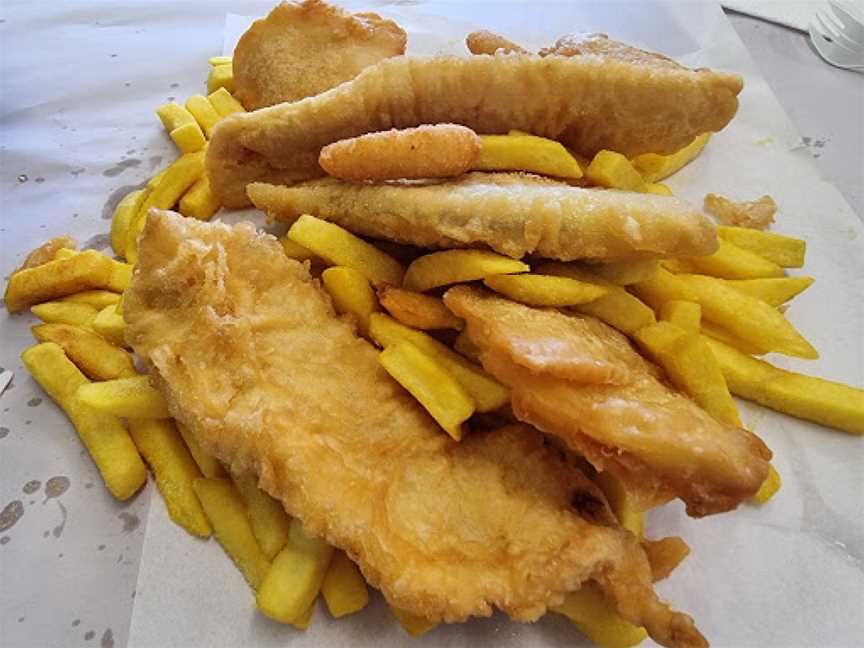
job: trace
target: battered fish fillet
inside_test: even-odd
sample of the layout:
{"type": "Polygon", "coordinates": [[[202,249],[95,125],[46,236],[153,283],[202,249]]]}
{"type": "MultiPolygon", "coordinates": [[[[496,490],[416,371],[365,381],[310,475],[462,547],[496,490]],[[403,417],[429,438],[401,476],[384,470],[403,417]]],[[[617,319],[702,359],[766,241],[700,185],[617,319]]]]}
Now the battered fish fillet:
{"type": "Polygon", "coordinates": [[[320,148],[335,141],[375,131],[440,123],[458,123],[485,134],[504,133],[516,129],[559,140],[579,154],[590,158],[601,149],[615,150],[629,157],[648,152],[670,154],[687,145],[699,134],[722,129],[736,113],[742,82],[740,76],[707,70],[673,69],[588,55],[573,57],[510,54],[490,56],[416,58],[395,56],[368,68],[354,79],[314,97],[224,119],[216,127],[206,155],[211,186],[224,206],[237,207],[248,205],[245,188],[250,182],[293,183],[323,175],[317,162],[320,148]]]}
{"type": "Polygon", "coordinates": [[[420,246],[446,248],[487,246],[500,253],[517,258],[530,254],[565,261],[583,259],[598,261],[615,261],[713,254],[717,247],[716,229],[712,221],[685,201],[674,197],[613,190],[575,187],[529,174],[473,172],[448,181],[420,183],[352,184],[329,178],[286,187],[257,183],[248,186],[248,194],[253,204],[274,218],[291,222],[304,212],[337,223],[356,233],[420,246]]]}
{"type": "Polygon", "coordinates": [[[320,0],[304,0],[300,2],[283,2],[275,7],[267,17],[256,21],[240,38],[233,55],[234,93],[248,111],[284,102],[294,101],[323,92],[357,76],[363,69],[386,58],[404,54],[407,34],[396,24],[373,13],[351,14],[320,0]]]}
{"type": "Polygon", "coordinates": [[[304,265],[287,258],[277,240],[244,223],[235,227],[205,223],[154,210],[140,239],[140,257],[124,305],[128,340],[150,367],[152,379],[166,397],[173,415],[190,429],[203,447],[236,470],[254,470],[262,487],[302,521],[308,531],[347,551],[373,586],[381,589],[390,604],[433,620],[460,621],[472,615],[487,616],[495,605],[521,622],[533,620],[589,578],[597,581],[623,616],[646,627],[658,642],[673,646],[705,646],[688,616],[671,611],[652,591],[650,566],[636,537],[615,524],[603,498],[586,477],[543,443],[538,433],[518,427],[471,434],[459,444],[443,434],[422,408],[379,367],[376,349],[355,334],[350,323],[335,316],[330,301],[304,265]]]}
{"type": "Polygon", "coordinates": [[[479,348],[483,368],[511,389],[512,409],[517,418],[564,440],[572,449],[584,455],[597,470],[610,472],[643,498],[643,505],[655,505],[675,495],[686,503],[688,515],[697,517],[732,509],[755,493],[767,476],[771,452],[756,435],[720,422],[662,381],[659,369],[641,357],[623,335],[597,319],[525,306],[474,287],[457,286],[443,296],[447,307],[464,320],[470,340],[479,348]],[[560,329],[569,327],[571,335],[563,339],[560,329]]]}
{"type": "Polygon", "coordinates": [[[627,63],[667,70],[683,70],[687,69],[672,59],[661,54],[640,49],[619,41],[609,39],[607,35],[602,33],[593,34],[573,34],[563,36],[551,47],[540,50],[539,55],[544,56],[562,56],[566,57],[581,56],[596,56],[606,59],[612,59],[627,63]]]}

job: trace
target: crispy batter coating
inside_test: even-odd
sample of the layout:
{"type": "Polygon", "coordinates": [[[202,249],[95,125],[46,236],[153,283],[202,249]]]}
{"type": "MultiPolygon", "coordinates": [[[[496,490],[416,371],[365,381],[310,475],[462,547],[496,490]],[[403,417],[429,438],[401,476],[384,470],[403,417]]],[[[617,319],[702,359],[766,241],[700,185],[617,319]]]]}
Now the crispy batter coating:
{"type": "Polygon", "coordinates": [[[716,228],[709,218],[681,199],[640,193],[577,187],[528,174],[474,172],[449,181],[421,183],[392,183],[384,185],[351,184],[329,178],[286,187],[255,183],[247,191],[254,204],[276,219],[292,221],[304,212],[332,221],[356,233],[426,247],[487,247],[517,259],[529,254],[566,261],[578,259],[616,261],[711,254],[717,247],[716,228]]]}
{"type": "Polygon", "coordinates": [[[763,230],[768,228],[773,223],[777,208],[775,201],[768,194],[752,201],[743,201],[737,202],[718,194],[708,193],[704,200],[704,209],[722,223],[728,225],[763,230]]]}
{"type": "Polygon", "coordinates": [[[771,452],[757,436],[745,430],[723,424],[660,379],[658,369],[635,352],[625,337],[597,319],[524,306],[475,287],[458,286],[445,293],[445,305],[466,321],[466,331],[479,350],[484,368],[510,389],[514,416],[564,440],[572,449],[584,455],[598,471],[608,470],[638,493],[656,492],[657,504],[671,494],[683,500],[691,517],[727,511],[754,494],[767,476],[771,452]],[[576,362],[585,362],[585,357],[622,365],[622,371],[630,370],[627,383],[587,382],[585,373],[579,381],[564,378],[532,362],[525,349],[556,345],[558,339],[547,334],[572,318],[573,334],[560,352],[570,354],[576,362]],[[580,320],[592,321],[591,327],[585,326],[580,320]],[[577,337],[585,338],[578,350],[577,337]]]}
{"type": "Polygon", "coordinates": [[[435,124],[400,130],[396,129],[373,133],[338,141],[323,148],[319,157],[319,164],[329,175],[345,180],[382,180],[440,178],[457,176],[467,172],[478,158],[482,147],[482,140],[469,128],[454,124],[435,124]]]}
{"type": "Polygon", "coordinates": [[[528,53],[528,50],[502,36],[486,30],[479,30],[469,33],[466,39],[466,45],[470,52],[475,55],[493,55],[497,53],[528,53]]]}
{"type": "Polygon", "coordinates": [[[566,57],[581,56],[594,56],[606,59],[612,59],[631,64],[668,70],[682,70],[686,69],[672,59],[661,54],[640,49],[619,41],[609,39],[606,34],[596,33],[594,34],[575,34],[562,36],[553,46],[540,50],[539,55],[544,56],[562,56],[566,57]]]}
{"type": "Polygon", "coordinates": [[[288,101],[294,101],[321,93],[354,77],[367,67],[385,58],[405,54],[406,34],[397,24],[374,13],[351,14],[320,0],[303,0],[299,2],[282,2],[273,9],[268,16],[255,22],[240,39],[233,54],[234,93],[248,111],[288,101]]]}
{"type": "Polygon", "coordinates": [[[334,313],[330,301],[304,265],[286,257],[276,239],[246,224],[230,227],[153,211],[140,241],[140,257],[124,306],[129,341],[151,367],[151,376],[169,403],[172,414],[191,430],[203,447],[237,470],[254,470],[263,489],[280,499],[289,513],[302,519],[306,530],[345,550],[392,605],[433,620],[460,621],[472,615],[487,616],[496,605],[517,620],[532,621],[587,579],[596,579],[624,617],[647,628],[659,642],[677,646],[706,645],[689,618],[660,603],[651,589],[651,568],[635,536],[614,524],[600,491],[524,425],[470,434],[459,444],[443,434],[422,408],[386,374],[377,361],[377,351],[334,313]]]}
{"type": "Polygon", "coordinates": [[[293,183],[323,175],[317,159],[322,147],[338,140],[387,129],[448,122],[465,125],[479,133],[504,133],[517,129],[558,140],[589,159],[600,149],[615,150],[629,157],[648,152],[668,154],[679,150],[703,132],[721,130],[736,113],[742,82],[740,76],[707,70],[669,69],[594,56],[560,57],[513,54],[492,56],[414,58],[397,56],[365,69],[358,77],[322,94],[292,103],[283,103],[264,110],[230,116],[217,124],[207,152],[207,168],[214,191],[223,205],[234,208],[249,204],[244,188],[251,182],[293,183]]]}

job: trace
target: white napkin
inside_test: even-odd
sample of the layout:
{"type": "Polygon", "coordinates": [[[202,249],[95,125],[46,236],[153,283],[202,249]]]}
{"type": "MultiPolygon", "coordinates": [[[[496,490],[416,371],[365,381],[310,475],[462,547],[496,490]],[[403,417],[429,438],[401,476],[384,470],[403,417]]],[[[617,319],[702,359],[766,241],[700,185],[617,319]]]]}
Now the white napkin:
{"type": "Polygon", "coordinates": [[[812,19],[817,12],[828,7],[828,2],[820,0],[722,0],[721,4],[724,8],[748,15],[805,32],[812,19]]]}

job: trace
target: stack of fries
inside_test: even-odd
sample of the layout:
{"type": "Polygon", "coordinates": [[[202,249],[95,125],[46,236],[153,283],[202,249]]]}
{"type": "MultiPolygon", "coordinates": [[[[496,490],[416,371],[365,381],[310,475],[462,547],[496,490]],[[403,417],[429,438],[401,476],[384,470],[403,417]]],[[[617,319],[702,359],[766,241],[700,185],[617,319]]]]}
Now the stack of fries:
{"type": "MultiPolygon", "coordinates": [[[[476,280],[518,302],[593,315],[629,336],[641,351],[665,370],[671,382],[719,420],[741,426],[733,394],[782,412],[856,434],[864,434],[864,391],[781,369],[752,356],[773,352],[804,358],[817,358],[816,351],[782,314],[786,303],[814,283],[812,277],[787,277],[784,269],[804,266],[805,241],[742,227],[721,227],[721,248],[709,257],[602,265],[540,262],[537,266],[482,250],[451,250],[421,255],[392,244],[389,253],[340,227],[307,215],[297,220],[281,240],[286,254],[315,268],[337,311],[352,319],[360,333],[381,348],[380,365],[421,403],[447,434],[459,441],[471,416],[498,411],[509,403],[509,391],[483,370],[461,320],[448,310],[439,296],[443,287],[476,280]]],[[[300,521],[289,518],[280,503],[258,488],[257,476],[230,472],[200,447],[192,434],[172,418],[164,398],[137,369],[124,338],[123,299],[137,256],[137,239],[150,208],[178,209],[186,216],[207,220],[219,209],[204,173],[204,154],[214,123],[244,107],[232,96],[231,58],[213,57],[207,96],[194,95],[182,106],[171,102],[156,111],[182,156],[117,205],[111,229],[111,247],[126,263],[91,250],[78,251],[66,236],[38,248],[9,280],[5,301],[10,313],[29,308],[43,323],[31,328],[38,343],[22,354],[27,370],[68,415],[114,497],[124,501],[146,482],[148,464],[172,519],[196,537],[215,536],[256,593],[258,608],[272,619],[306,629],[320,593],[336,619],[363,609],[369,598],[366,582],[349,556],[306,534],[300,521]]],[[[612,151],[602,151],[590,162],[578,159],[557,142],[514,131],[507,135],[482,136],[483,148],[476,169],[529,171],[616,189],[672,194],[660,181],[695,158],[706,144],[708,134],[671,156],[644,155],[632,160],[612,151]]],[[[600,646],[633,646],[647,635],[612,612],[598,590],[585,586],[556,608],[600,646]]],[[[640,537],[645,523],[615,479],[601,473],[597,478],[621,524],[640,537]]],[[[687,553],[686,547],[669,540],[644,544],[664,577],[687,553]]],[[[427,620],[393,610],[405,630],[415,637],[435,627],[427,620]]],[[[754,500],[764,503],[780,488],[780,476],[773,469],[754,500]]]]}

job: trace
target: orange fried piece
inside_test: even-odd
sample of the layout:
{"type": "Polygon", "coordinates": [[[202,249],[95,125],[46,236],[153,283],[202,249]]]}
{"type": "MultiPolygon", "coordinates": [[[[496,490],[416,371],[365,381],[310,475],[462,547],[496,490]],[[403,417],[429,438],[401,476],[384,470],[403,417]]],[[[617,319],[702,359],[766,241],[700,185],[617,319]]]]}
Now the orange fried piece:
{"type": "Polygon", "coordinates": [[[441,433],[434,421],[379,365],[377,350],[334,313],[329,299],[304,265],[286,256],[277,240],[246,223],[233,227],[152,211],[143,232],[135,276],[123,302],[128,336],[138,354],[150,364],[152,378],[171,404],[173,414],[193,431],[203,448],[236,469],[256,472],[261,487],[304,523],[304,529],[349,553],[371,585],[381,590],[390,605],[433,621],[459,622],[471,616],[489,616],[495,606],[519,621],[533,621],[587,580],[595,580],[620,614],[665,645],[685,647],[706,645],[690,619],[659,601],[652,589],[650,565],[636,537],[615,524],[599,489],[544,442],[542,435],[522,424],[488,432],[474,431],[458,443],[441,433]]]}
{"type": "Polygon", "coordinates": [[[319,156],[319,164],[329,175],[345,180],[382,180],[440,178],[458,176],[468,171],[478,158],[482,147],[481,139],[470,128],[454,124],[435,124],[400,130],[396,129],[372,133],[338,141],[323,148],[319,156]]]}
{"type": "Polygon", "coordinates": [[[475,55],[493,55],[497,53],[528,53],[528,50],[502,36],[486,30],[479,30],[470,33],[466,38],[466,45],[470,52],[475,55]]]}
{"type": "MultiPolygon", "coordinates": [[[[517,418],[564,440],[572,449],[586,457],[598,471],[608,470],[641,500],[640,507],[659,503],[676,496],[686,502],[688,514],[697,517],[732,509],[756,492],[767,475],[771,452],[759,438],[748,431],[719,422],[663,380],[659,369],[640,356],[621,333],[593,318],[528,307],[469,286],[458,286],[445,293],[445,303],[455,314],[465,319],[468,336],[479,349],[483,368],[511,389],[512,409],[517,418]],[[598,362],[613,360],[630,372],[626,382],[582,382],[562,377],[560,372],[528,369],[532,361],[529,352],[513,353],[520,348],[530,349],[529,341],[552,346],[548,330],[567,328],[560,318],[573,319],[559,353],[580,362],[593,356],[598,362]]],[[[557,359],[555,367],[567,359],[557,359]]]]}
{"type": "Polygon", "coordinates": [[[704,200],[704,209],[722,223],[728,225],[763,230],[773,223],[777,208],[775,201],[769,195],[764,195],[758,199],[751,201],[745,201],[737,202],[718,194],[708,193],[704,200]]]}
{"type": "Polygon", "coordinates": [[[30,252],[18,270],[26,269],[38,266],[53,261],[58,250],[65,248],[74,250],[77,249],[77,243],[74,238],[68,235],[63,235],[53,238],[30,252]]]}
{"type": "Polygon", "coordinates": [[[351,14],[320,0],[303,0],[298,2],[283,2],[275,7],[266,18],[258,20],[243,34],[233,54],[234,93],[248,111],[287,101],[293,101],[318,94],[354,77],[365,68],[386,58],[404,54],[407,34],[397,24],[372,13],[351,14]]]}
{"type": "Polygon", "coordinates": [[[663,68],[670,70],[681,70],[686,69],[672,59],[661,54],[640,49],[619,41],[609,39],[606,34],[597,33],[588,35],[580,34],[567,35],[560,37],[553,46],[540,50],[540,56],[562,56],[566,57],[583,56],[592,56],[610,60],[615,60],[636,65],[663,68]]]}

